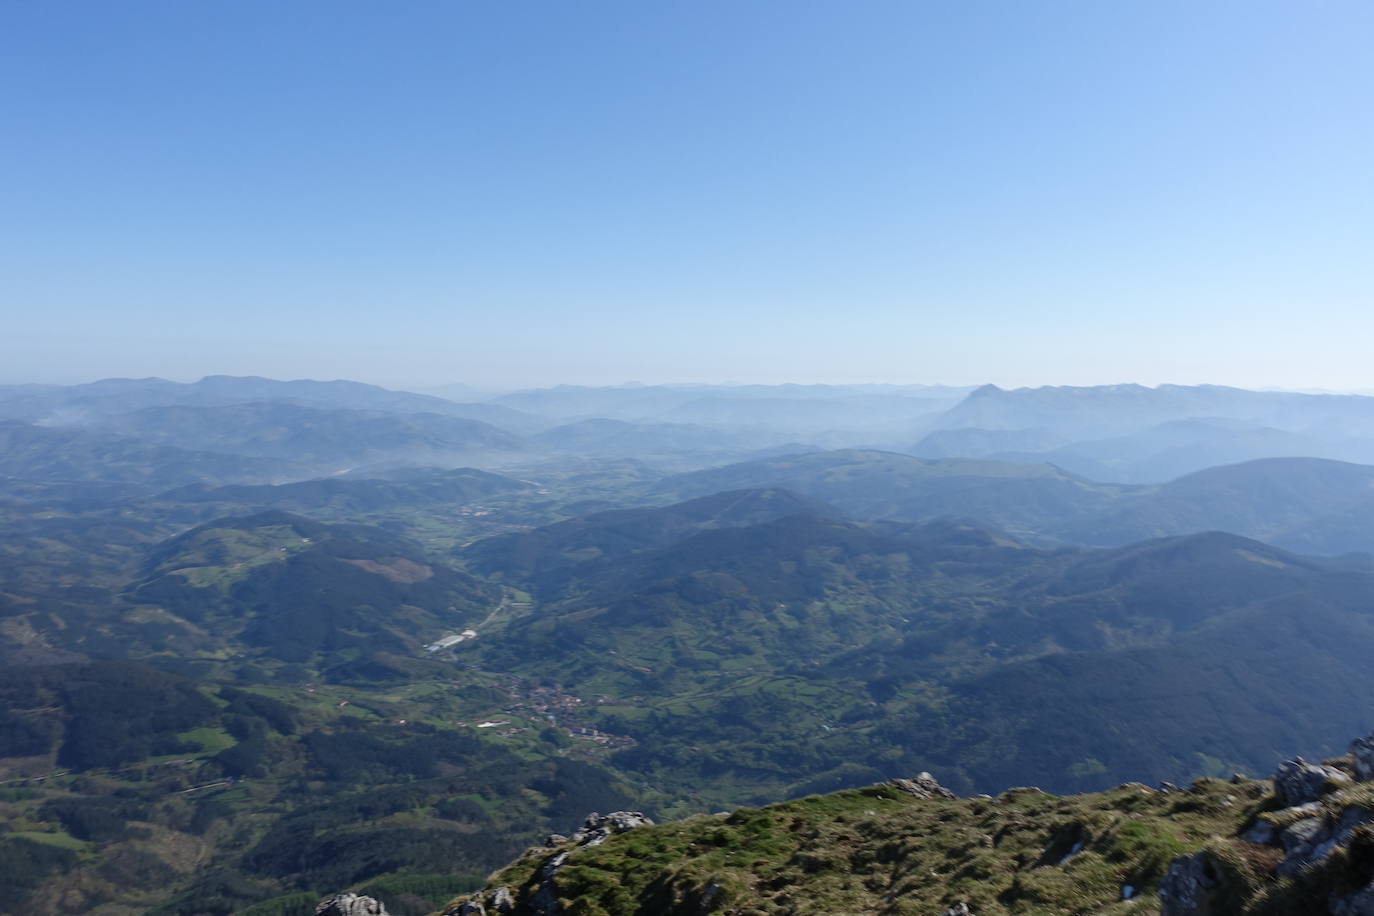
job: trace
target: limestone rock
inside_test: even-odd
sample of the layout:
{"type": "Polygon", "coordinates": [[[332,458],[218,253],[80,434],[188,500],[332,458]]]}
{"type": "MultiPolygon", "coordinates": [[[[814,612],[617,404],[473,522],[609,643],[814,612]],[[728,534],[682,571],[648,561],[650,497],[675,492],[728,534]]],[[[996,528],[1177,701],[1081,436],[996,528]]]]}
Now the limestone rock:
{"type": "Polygon", "coordinates": [[[922,772],[913,779],[898,778],[890,779],[886,784],[917,798],[929,799],[934,798],[957,798],[953,792],[940,785],[936,779],[928,772],[922,772]]]}
{"type": "Polygon", "coordinates": [[[654,822],[639,812],[620,811],[605,815],[601,815],[595,812],[587,816],[582,827],[571,836],[571,841],[577,844],[579,848],[599,845],[612,835],[642,826],[652,826],[654,822]]]}
{"type": "Polygon", "coordinates": [[[1348,785],[1351,781],[1349,776],[1333,767],[1306,763],[1300,756],[1281,764],[1274,777],[1275,793],[1281,805],[1288,807],[1319,800],[1330,786],[1348,785]]]}
{"type": "Polygon", "coordinates": [[[373,898],[349,893],[327,897],[319,903],[315,909],[316,916],[389,916],[382,902],[373,898]]]}
{"type": "Polygon", "coordinates": [[[488,901],[488,907],[495,913],[506,914],[513,913],[515,909],[515,899],[510,889],[504,885],[492,891],[488,901]]]}
{"type": "Polygon", "coordinates": [[[1351,746],[1351,752],[1355,762],[1356,777],[1361,781],[1374,780],[1374,733],[1354,740],[1351,746]]]}
{"type": "Polygon", "coordinates": [[[569,857],[569,852],[562,852],[551,857],[541,868],[539,874],[540,882],[531,902],[532,912],[540,916],[555,916],[563,912],[558,900],[554,882],[557,874],[569,857]]]}
{"type": "Polygon", "coordinates": [[[1321,818],[1306,818],[1291,824],[1282,831],[1279,838],[1286,855],[1274,871],[1280,877],[1296,875],[1309,864],[1319,859],[1318,851],[1330,838],[1330,830],[1321,818]]]}
{"type": "Polygon", "coordinates": [[[1207,916],[1213,912],[1213,896],[1220,883],[1208,853],[1201,852],[1196,854],[1176,858],[1171,863],[1158,891],[1161,904],[1161,916],[1207,916]]]}
{"type": "Polygon", "coordinates": [[[442,912],[441,916],[488,916],[488,914],[513,914],[515,910],[515,899],[508,887],[502,886],[484,894],[480,892],[460,901],[442,912]]]}
{"type": "Polygon", "coordinates": [[[973,912],[964,901],[948,908],[943,912],[942,916],[974,916],[973,912]]]}
{"type": "Polygon", "coordinates": [[[1351,807],[1344,810],[1334,822],[1320,818],[1308,818],[1295,822],[1283,830],[1278,838],[1287,855],[1274,871],[1279,877],[1294,876],[1310,865],[1324,861],[1337,847],[1348,845],[1357,827],[1374,820],[1374,814],[1362,808],[1351,807]]]}
{"type": "Polygon", "coordinates": [[[1280,836],[1280,843],[1287,852],[1305,845],[1309,845],[1323,838],[1326,830],[1323,820],[1319,818],[1305,818],[1291,824],[1283,830],[1280,836]]]}

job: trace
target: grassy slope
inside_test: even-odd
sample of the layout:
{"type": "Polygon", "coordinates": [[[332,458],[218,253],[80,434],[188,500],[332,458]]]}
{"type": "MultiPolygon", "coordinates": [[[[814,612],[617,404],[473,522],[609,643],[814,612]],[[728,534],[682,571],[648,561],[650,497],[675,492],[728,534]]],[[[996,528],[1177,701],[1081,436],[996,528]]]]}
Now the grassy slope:
{"type": "MultiPolygon", "coordinates": [[[[1133,783],[1099,794],[1059,797],[1033,789],[1012,789],[996,798],[918,799],[883,785],[639,829],[616,835],[600,846],[576,850],[556,878],[558,896],[570,916],[725,914],[936,914],[962,901],[980,916],[1004,914],[1157,913],[1155,892],[1171,858],[1200,849],[1213,837],[1231,835],[1271,800],[1269,782],[1199,780],[1186,792],[1161,792],[1133,783]]],[[[563,849],[536,848],[490,878],[488,887],[508,886],[526,906],[540,883],[540,867],[563,849]]]]}

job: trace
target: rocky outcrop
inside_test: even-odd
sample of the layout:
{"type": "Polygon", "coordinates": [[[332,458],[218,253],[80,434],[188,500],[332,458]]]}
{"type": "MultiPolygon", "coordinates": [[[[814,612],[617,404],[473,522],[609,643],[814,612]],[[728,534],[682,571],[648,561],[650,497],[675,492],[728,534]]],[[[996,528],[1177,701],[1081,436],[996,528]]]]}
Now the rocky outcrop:
{"type": "Polygon", "coordinates": [[[326,898],[317,905],[315,912],[317,916],[389,916],[383,904],[374,898],[350,893],[345,893],[326,898]]]}
{"type": "Polygon", "coordinates": [[[1374,812],[1358,807],[1348,807],[1336,815],[1327,814],[1321,817],[1304,818],[1289,825],[1279,833],[1278,840],[1285,852],[1285,857],[1274,872],[1280,877],[1296,875],[1311,864],[1323,861],[1338,847],[1347,845],[1358,827],[1374,821],[1374,812]]]}
{"type": "MultiPolygon", "coordinates": [[[[1337,766],[1309,764],[1300,757],[1282,763],[1273,777],[1275,799],[1283,808],[1260,815],[1238,835],[1243,843],[1280,848],[1284,856],[1273,869],[1274,877],[1311,881],[1339,848],[1347,850],[1341,866],[1348,872],[1352,855],[1359,846],[1365,864],[1354,873],[1362,875],[1351,890],[1349,873],[1334,883],[1345,888],[1329,897],[1325,911],[1338,916],[1374,916],[1374,834],[1367,825],[1374,824],[1374,811],[1358,795],[1338,794],[1358,782],[1374,781],[1374,734],[1354,740],[1350,752],[1355,778],[1337,766]]],[[[1219,911],[1221,871],[1213,854],[1206,851],[1173,860],[1159,890],[1163,916],[1202,916],[1219,911]]]]}
{"type": "Polygon", "coordinates": [[[1328,831],[1322,819],[1317,817],[1307,817],[1294,822],[1280,832],[1278,839],[1286,854],[1284,859],[1275,870],[1279,876],[1289,876],[1297,874],[1303,867],[1320,858],[1318,851],[1326,842],[1328,831]]]}
{"type": "Polygon", "coordinates": [[[1374,831],[1367,828],[1355,833],[1346,852],[1341,885],[1333,889],[1328,898],[1328,907],[1332,916],[1374,916],[1374,831]]]}
{"type": "Polygon", "coordinates": [[[1159,889],[1162,916],[1205,916],[1214,912],[1213,901],[1220,883],[1211,855],[1205,851],[1177,858],[1171,863],[1159,889]]]}
{"type": "Polygon", "coordinates": [[[642,826],[652,826],[654,822],[639,812],[627,812],[623,811],[604,815],[593,813],[587,816],[581,828],[568,839],[579,848],[599,845],[612,835],[642,826]]]}
{"type": "Polygon", "coordinates": [[[961,902],[946,909],[941,916],[974,916],[973,911],[968,907],[967,903],[961,902]]]}
{"type": "Polygon", "coordinates": [[[541,866],[539,873],[539,885],[531,901],[532,912],[541,916],[555,916],[563,911],[558,900],[555,884],[556,875],[569,858],[569,853],[565,851],[553,856],[541,866]]]}
{"type": "Polygon", "coordinates": [[[914,797],[925,799],[940,798],[957,798],[953,792],[939,784],[937,780],[928,772],[922,772],[913,779],[899,778],[890,779],[886,784],[914,797]]]}
{"type": "Polygon", "coordinates": [[[1355,740],[1351,746],[1351,752],[1354,762],[1354,767],[1357,779],[1363,781],[1374,780],[1374,733],[1355,740]]]}
{"type": "MultiPolygon", "coordinates": [[[[640,812],[621,811],[603,815],[595,812],[586,817],[581,827],[569,837],[555,834],[546,838],[542,846],[557,850],[539,866],[538,885],[520,911],[538,916],[557,916],[564,912],[560,903],[555,882],[559,872],[577,850],[600,845],[613,835],[644,826],[652,826],[654,822],[640,812]]],[[[444,916],[491,916],[495,914],[514,914],[517,908],[517,900],[509,887],[501,886],[461,900],[445,911],[444,916]]]]}
{"type": "Polygon", "coordinates": [[[1309,764],[1299,756],[1281,764],[1273,779],[1276,796],[1282,806],[1287,807],[1299,805],[1319,800],[1330,788],[1349,784],[1352,780],[1345,773],[1331,766],[1309,764]]]}
{"type": "Polygon", "coordinates": [[[487,905],[493,913],[504,914],[514,913],[515,907],[515,898],[508,887],[502,886],[494,889],[490,894],[487,905]]]}
{"type": "Polygon", "coordinates": [[[508,887],[502,886],[494,889],[484,896],[480,894],[459,904],[456,910],[449,911],[456,916],[497,916],[497,914],[511,914],[515,912],[515,898],[508,887]]]}
{"type": "Polygon", "coordinates": [[[620,811],[605,815],[593,812],[586,817],[581,828],[573,833],[568,842],[573,845],[573,849],[565,849],[552,857],[540,868],[540,883],[532,901],[533,912],[539,916],[554,916],[562,912],[556,892],[555,881],[558,872],[566,863],[572,853],[578,849],[597,846],[603,843],[612,835],[643,826],[651,826],[654,822],[639,812],[620,811]]]}
{"type": "Polygon", "coordinates": [[[1242,839],[1255,844],[1281,847],[1285,856],[1274,871],[1277,877],[1297,876],[1309,867],[1324,862],[1336,848],[1347,845],[1358,828],[1374,821],[1374,813],[1362,806],[1340,807],[1331,803],[1331,792],[1374,777],[1374,734],[1354,740],[1350,748],[1356,779],[1334,766],[1309,764],[1300,757],[1283,763],[1274,776],[1275,797],[1285,808],[1262,817],[1242,834],[1242,839]]]}

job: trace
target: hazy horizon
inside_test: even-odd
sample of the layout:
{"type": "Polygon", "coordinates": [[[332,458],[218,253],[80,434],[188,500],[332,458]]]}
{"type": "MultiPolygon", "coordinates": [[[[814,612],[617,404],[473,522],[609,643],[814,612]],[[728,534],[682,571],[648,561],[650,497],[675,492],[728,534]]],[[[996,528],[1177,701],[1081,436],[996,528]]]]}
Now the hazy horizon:
{"type": "Polygon", "coordinates": [[[363,378],[338,377],[332,378],[283,375],[279,377],[214,373],[202,375],[172,377],[153,375],[108,376],[68,382],[0,381],[0,385],[51,385],[72,386],[114,380],[159,380],[189,385],[210,377],[262,378],[274,381],[357,382],[397,391],[438,395],[454,400],[462,400],[459,389],[469,389],[477,400],[519,392],[566,387],[625,389],[653,387],[682,388],[785,387],[829,386],[839,388],[975,388],[990,384],[1005,390],[1052,388],[1128,387],[1138,385],[1145,388],[1211,386],[1257,391],[1315,394],[1374,396],[1374,389],[1343,389],[1301,387],[1224,385],[1208,381],[1184,383],[1167,381],[1152,383],[1129,381],[1106,382],[1090,385],[1075,385],[1046,382],[1017,385],[980,382],[959,384],[940,380],[883,380],[867,379],[832,381],[785,379],[766,381],[748,381],[733,379],[684,380],[676,379],[648,382],[634,379],[602,384],[570,382],[500,386],[487,386],[460,380],[428,385],[393,385],[363,378]]]}

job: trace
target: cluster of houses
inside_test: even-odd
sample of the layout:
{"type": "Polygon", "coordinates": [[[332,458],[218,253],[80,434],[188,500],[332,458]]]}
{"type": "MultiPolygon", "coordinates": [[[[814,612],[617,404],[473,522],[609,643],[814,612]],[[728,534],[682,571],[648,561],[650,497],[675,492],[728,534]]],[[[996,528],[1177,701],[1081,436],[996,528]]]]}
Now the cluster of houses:
{"type": "Polygon", "coordinates": [[[609,747],[627,747],[636,744],[635,740],[627,736],[610,734],[593,728],[577,727],[571,727],[567,729],[571,737],[577,740],[582,740],[609,747]]]}

